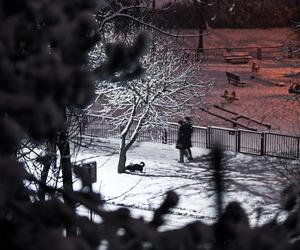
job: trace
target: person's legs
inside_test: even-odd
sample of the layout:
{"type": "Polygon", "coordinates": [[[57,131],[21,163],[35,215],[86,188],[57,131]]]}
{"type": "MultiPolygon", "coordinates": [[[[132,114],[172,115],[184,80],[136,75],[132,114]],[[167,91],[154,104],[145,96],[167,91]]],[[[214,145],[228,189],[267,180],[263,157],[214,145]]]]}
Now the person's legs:
{"type": "Polygon", "coordinates": [[[183,149],[183,157],[184,155],[187,159],[191,158],[189,157],[188,148],[184,148],[186,149],[183,149]]]}
{"type": "Polygon", "coordinates": [[[180,149],[179,151],[180,153],[180,157],[179,162],[183,163],[184,161],[184,149],[180,149]]]}
{"type": "Polygon", "coordinates": [[[192,154],[190,146],[189,148],[187,148],[188,155],[188,159],[191,160],[193,159],[192,154]]]}

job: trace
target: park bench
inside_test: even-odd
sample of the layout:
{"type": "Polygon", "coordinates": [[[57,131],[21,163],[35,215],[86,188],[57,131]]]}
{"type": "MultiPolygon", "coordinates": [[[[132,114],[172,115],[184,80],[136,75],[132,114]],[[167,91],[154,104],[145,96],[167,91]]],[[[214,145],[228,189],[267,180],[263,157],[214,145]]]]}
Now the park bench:
{"type": "Polygon", "coordinates": [[[228,72],[226,72],[226,75],[228,79],[228,83],[231,84],[235,85],[236,86],[240,86],[242,87],[246,85],[246,83],[245,82],[241,82],[240,77],[238,75],[228,72]]]}
{"type": "Polygon", "coordinates": [[[251,58],[252,60],[252,55],[251,57],[248,53],[242,52],[235,52],[230,53],[224,53],[223,55],[224,59],[227,63],[238,64],[244,64],[248,63],[251,58]]]}

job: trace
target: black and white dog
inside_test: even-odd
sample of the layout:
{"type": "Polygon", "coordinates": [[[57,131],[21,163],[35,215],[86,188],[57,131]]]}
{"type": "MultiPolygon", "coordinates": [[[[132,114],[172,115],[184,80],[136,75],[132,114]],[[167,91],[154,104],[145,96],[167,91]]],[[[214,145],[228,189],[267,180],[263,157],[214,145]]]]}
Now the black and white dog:
{"type": "Polygon", "coordinates": [[[144,169],[145,164],[144,162],[140,162],[140,164],[132,164],[132,163],[127,166],[126,165],[126,170],[130,170],[128,171],[133,172],[138,171],[143,172],[143,167],[144,169]]]}

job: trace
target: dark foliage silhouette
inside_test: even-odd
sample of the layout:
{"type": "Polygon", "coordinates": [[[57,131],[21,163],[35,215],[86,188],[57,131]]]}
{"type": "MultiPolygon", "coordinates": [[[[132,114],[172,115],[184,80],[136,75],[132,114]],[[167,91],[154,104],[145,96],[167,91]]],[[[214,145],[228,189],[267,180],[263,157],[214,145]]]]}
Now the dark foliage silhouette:
{"type": "MultiPolygon", "coordinates": [[[[238,202],[229,203],[223,212],[223,176],[222,151],[217,148],[212,152],[213,182],[216,189],[218,219],[214,224],[208,225],[199,220],[177,229],[160,232],[160,228],[164,223],[164,217],[178,202],[179,197],[173,192],[168,192],[165,201],[154,213],[151,221],[147,222],[142,218],[133,218],[129,210],[124,208],[113,211],[105,211],[100,194],[92,190],[85,172],[75,168],[75,172],[83,182],[82,189],[75,192],[70,185],[65,185],[61,188],[52,187],[25,171],[23,163],[17,161],[15,153],[23,139],[30,137],[38,142],[46,140],[55,141],[62,155],[62,163],[64,174],[70,174],[70,151],[65,124],[67,110],[74,108],[82,108],[90,102],[92,96],[95,76],[102,77],[106,74],[125,71],[131,68],[129,64],[133,62],[133,68],[139,68],[137,61],[142,50],[123,47],[123,58],[115,57],[112,52],[113,63],[109,62],[94,74],[84,67],[89,50],[98,40],[92,13],[96,8],[100,8],[98,1],[70,0],[53,1],[49,0],[37,1],[2,0],[0,6],[1,27],[0,32],[0,75],[1,79],[0,90],[0,108],[1,112],[0,125],[0,249],[37,250],[43,249],[47,250],[80,249],[85,250],[98,249],[100,244],[105,249],[119,250],[164,249],[180,250],[209,249],[252,249],[258,250],[273,249],[288,250],[299,249],[300,244],[296,237],[298,233],[299,225],[298,199],[295,195],[297,188],[286,189],[284,207],[289,215],[279,223],[277,214],[271,222],[250,228],[247,215],[238,202]],[[80,205],[85,207],[101,218],[100,222],[95,222],[86,217],[76,214],[75,207],[80,205]],[[33,184],[39,185],[45,194],[45,199],[39,199],[33,184]],[[73,234],[66,234],[65,229],[73,229],[73,234]]],[[[144,39],[138,38],[135,47],[144,48],[144,39]]],[[[46,156],[39,161],[48,161],[46,156]]]]}

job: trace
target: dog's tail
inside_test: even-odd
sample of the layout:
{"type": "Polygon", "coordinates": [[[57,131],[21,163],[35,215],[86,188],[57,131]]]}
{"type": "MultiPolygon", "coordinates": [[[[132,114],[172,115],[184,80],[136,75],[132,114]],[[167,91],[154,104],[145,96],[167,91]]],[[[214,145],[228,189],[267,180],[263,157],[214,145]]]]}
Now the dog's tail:
{"type": "Polygon", "coordinates": [[[144,168],[145,164],[144,162],[140,162],[140,166],[141,164],[144,168]]]}

